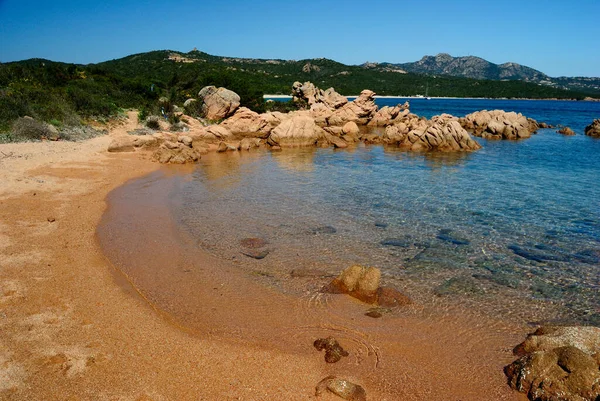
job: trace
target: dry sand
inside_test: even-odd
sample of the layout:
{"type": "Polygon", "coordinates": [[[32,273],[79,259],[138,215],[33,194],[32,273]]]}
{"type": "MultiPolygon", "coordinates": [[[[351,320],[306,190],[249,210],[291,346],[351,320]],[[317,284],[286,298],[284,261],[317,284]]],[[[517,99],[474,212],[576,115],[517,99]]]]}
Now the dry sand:
{"type": "MultiPolygon", "coordinates": [[[[323,362],[323,356],[307,344],[305,352],[287,352],[279,347],[270,348],[243,341],[232,341],[184,330],[153,308],[104,257],[96,238],[96,228],[106,208],[105,198],[111,190],[131,179],[158,170],[143,154],[110,154],[105,151],[112,136],[121,135],[135,126],[133,113],[130,124],[113,129],[110,135],[79,143],[53,142],[0,145],[0,400],[315,400],[314,385],[336,370],[323,362]]],[[[474,379],[492,377],[490,383],[468,383],[469,372],[456,372],[462,379],[447,383],[449,370],[436,373],[431,350],[441,352],[470,330],[441,333],[446,344],[429,345],[418,338],[420,332],[406,328],[413,344],[421,344],[421,350],[402,348],[413,365],[388,377],[404,377],[413,396],[394,397],[396,389],[403,388],[403,382],[378,381],[376,372],[363,382],[370,400],[423,399],[449,399],[447,394],[456,394],[455,400],[497,399],[518,400],[523,398],[508,389],[498,368],[510,358],[509,348],[491,351],[505,359],[484,365],[489,371],[473,372],[474,379]],[[369,383],[384,383],[384,387],[370,388],[369,383]],[[416,383],[426,384],[421,390],[411,387],[416,383]]],[[[477,353],[488,344],[483,338],[481,346],[473,346],[458,367],[477,367],[483,355],[477,353]]],[[[431,335],[438,330],[432,322],[421,325],[431,335]]],[[[398,370],[407,367],[391,359],[387,365],[398,370]]],[[[325,394],[320,399],[327,401],[340,400],[335,395],[325,394]]],[[[346,363],[349,374],[356,370],[351,365],[360,361],[346,363]]],[[[448,326],[439,330],[456,330],[448,326]]],[[[200,292],[210,289],[199,287],[200,292]]]]}

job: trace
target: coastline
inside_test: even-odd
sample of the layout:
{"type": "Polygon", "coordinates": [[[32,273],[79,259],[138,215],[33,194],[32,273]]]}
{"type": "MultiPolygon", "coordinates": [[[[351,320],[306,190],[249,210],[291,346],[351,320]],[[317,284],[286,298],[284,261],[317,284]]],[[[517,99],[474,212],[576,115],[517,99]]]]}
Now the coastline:
{"type": "MultiPolygon", "coordinates": [[[[539,99],[535,98],[508,98],[468,97],[455,97],[413,96],[403,96],[397,95],[391,96],[385,95],[375,95],[374,98],[387,99],[412,99],[433,100],[437,99],[442,100],[450,100],[454,99],[461,100],[516,100],[539,101],[562,101],[585,102],[596,102],[600,100],[592,99],[584,99],[580,100],[576,99],[568,99],[546,98],[539,99]]],[[[265,99],[286,99],[291,100],[294,96],[286,95],[272,95],[266,94],[262,96],[265,99]]],[[[351,99],[356,98],[360,95],[349,95],[344,97],[351,99]]]]}
{"type": "Polygon", "coordinates": [[[1,257],[0,286],[0,398],[8,400],[45,399],[198,400],[233,400],[240,396],[256,399],[306,399],[312,388],[300,395],[294,392],[304,380],[298,372],[319,378],[318,361],[305,358],[290,358],[284,353],[193,336],[170,323],[149,306],[105,258],[96,239],[96,228],[106,208],[105,198],[110,191],[129,180],[159,170],[159,165],[148,161],[140,154],[107,154],[106,149],[111,137],[105,136],[81,143],[51,142],[0,145],[3,179],[0,188],[0,253],[1,257]]]}
{"type": "MultiPolygon", "coordinates": [[[[190,330],[165,315],[111,265],[99,245],[96,229],[107,209],[107,194],[129,181],[159,170],[159,165],[147,161],[144,153],[107,154],[106,149],[112,136],[128,129],[123,127],[106,136],[80,143],[50,142],[0,145],[4,178],[0,187],[1,216],[0,251],[2,258],[0,302],[1,307],[0,396],[8,400],[51,399],[195,400],[274,399],[298,400],[315,399],[314,386],[325,376],[337,373],[364,384],[371,399],[394,400],[393,392],[386,393],[374,386],[382,380],[379,368],[365,370],[359,361],[373,357],[367,353],[336,367],[327,365],[309,343],[291,351],[259,342],[190,330]]],[[[507,388],[500,367],[513,359],[509,349],[516,343],[489,333],[490,326],[462,327],[463,333],[474,332],[487,339],[479,344],[454,338],[457,327],[448,321],[443,330],[436,321],[408,315],[398,317],[401,338],[408,339],[401,345],[385,344],[381,368],[398,378],[388,390],[401,388],[404,399],[443,399],[450,394],[460,395],[462,399],[479,400],[493,382],[493,399],[521,400],[523,396],[507,388]],[[452,343],[450,356],[458,359],[442,369],[433,354],[446,348],[452,343]],[[481,352],[491,340],[495,347],[489,351],[500,359],[483,361],[487,368],[482,371],[468,369],[482,366],[481,352]],[[474,374],[491,382],[469,383],[474,374]],[[442,332],[439,343],[426,343],[442,332]],[[429,333],[429,337],[420,338],[423,331],[429,333]],[[454,378],[451,387],[445,378],[454,378]]],[[[342,297],[335,301],[343,310],[364,308],[348,298],[342,297]]],[[[245,280],[228,265],[223,279],[245,280]]],[[[287,313],[286,304],[272,303],[275,316],[287,313]]],[[[206,271],[215,270],[216,263],[210,258],[204,260],[206,271]]],[[[217,321],[204,315],[201,322],[208,329],[217,321]]],[[[206,294],[213,289],[199,285],[195,290],[206,294]]],[[[320,399],[331,401],[339,398],[325,393],[320,399]]],[[[376,332],[378,323],[369,322],[376,332]]]]}

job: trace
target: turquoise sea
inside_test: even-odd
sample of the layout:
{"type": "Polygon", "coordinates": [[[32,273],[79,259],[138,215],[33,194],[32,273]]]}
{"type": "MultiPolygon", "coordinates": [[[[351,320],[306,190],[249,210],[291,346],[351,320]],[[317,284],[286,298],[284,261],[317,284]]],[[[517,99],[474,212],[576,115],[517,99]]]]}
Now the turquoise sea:
{"type": "MultiPolygon", "coordinates": [[[[204,158],[180,189],[181,202],[172,210],[180,226],[197,238],[201,247],[217,256],[237,261],[271,284],[291,291],[285,282],[291,271],[300,268],[320,269],[334,273],[354,263],[381,267],[384,280],[423,302],[449,297],[474,308],[483,307],[521,319],[600,324],[600,141],[583,135],[584,127],[600,116],[600,103],[582,102],[511,100],[411,99],[411,112],[428,117],[445,112],[458,116],[482,109],[517,111],[544,123],[570,126],[578,135],[568,138],[547,128],[528,139],[516,142],[477,139],[484,147],[477,152],[461,154],[410,154],[390,147],[361,145],[351,150],[302,149],[279,152],[258,151],[204,158]],[[241,255],[240,239],[258,237],[268,240],[269,256],[259,261],[241,255]]],[[[405,99],[378,99],[379,106],[403,103],[405,99]]]]}

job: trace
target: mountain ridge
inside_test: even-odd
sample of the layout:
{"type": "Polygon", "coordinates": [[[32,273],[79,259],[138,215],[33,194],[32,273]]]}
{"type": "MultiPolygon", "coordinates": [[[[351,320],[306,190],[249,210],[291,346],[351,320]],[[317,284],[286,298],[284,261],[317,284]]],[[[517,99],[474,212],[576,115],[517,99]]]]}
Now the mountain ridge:
{"type": "Polygon", "coordinates": [[[411,73],[427,75],[441,75],[474,79],[529,82],[567,90],[600,92],[600,77],[551,77],[540,71],[515,62],[507,62],[500,64],[496,64],[477,56],[464,56],[454,57],[447,53],[440,53],[434,56],[428,55],[422,57],[419,61],[403,63],[392,63],[386,62],[361,64],[365,68],[383,70],[393,68],[402,70],[411,73]]]}

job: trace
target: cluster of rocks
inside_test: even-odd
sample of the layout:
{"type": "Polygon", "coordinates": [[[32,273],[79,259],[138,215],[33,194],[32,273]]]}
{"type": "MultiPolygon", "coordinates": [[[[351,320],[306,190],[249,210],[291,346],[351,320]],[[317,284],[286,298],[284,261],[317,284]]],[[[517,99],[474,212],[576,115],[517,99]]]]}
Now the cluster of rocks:
{"type": "Polygon", "coordinates": [[[199,91],[199,100],[189,99],[183,107],[188,107],[194,102],[199,102],[203,113],[209,121],[222,121],[218,124],[208,125],[177,111],[181,126],[178,134],[165,133],[161,123],[160,131],[144,138],[137,136],[115,139],[108,151],[129,151],[140,148],[155,149],[154,159],[164,163],[182,163],[195,161],[201,154],[211,151],[227,152],[262,147],[277,150],[286,147],[300,147],[311,146],[345,148],[352,144],[363,142],[367,144],[383,144],[411,151],[439,151],[443,152],[474,151],[482,147],[468,133],[487,138],[510,139],[527,138],[541,126],[520,114],[498,110],[475,112],[461,119],[444,113],[429,120],[411,113],[408,102],[393,107],[387,106],[379,109],[375,102],[375,93],[365,89],[355,100],[350,101],[332,88],[323,90],[308,82],[294,82],[292,89],[295,98],[307,105],[306,109],[288,113],[270,112],[260,114],[240,105],[240,97],[230,90],[208,86],[199,91]],[[369,128],[381,127],[375,130],[369,128]]]}
{"type": "Polygon", "coordinates": [[[541,127],[535,120],[525,117],[520,113],[510,112],[506,112],[502,110],[494,110],[492,111],[485,110],[472,113],[459,120],[462,127],[476,136],[488,139],[505,139],[514,140],[528,138],[541,127]]]}
{"type": "Polygon", "coordinates": [[[600,138],[600,119],[595,119],[591,124],[585,127],[585,135],[600,138]]]}
{"type": "Polygon", "coordinates": [[[505,367],[504,371],[512,388],[527,395],[530,400],[593,401],[600,399],[600,328],[579,326],[578,327],[543,327],[528,336],[525,341],[515,348],[514,353],[521,357],[511,364],[505,367]]]}

